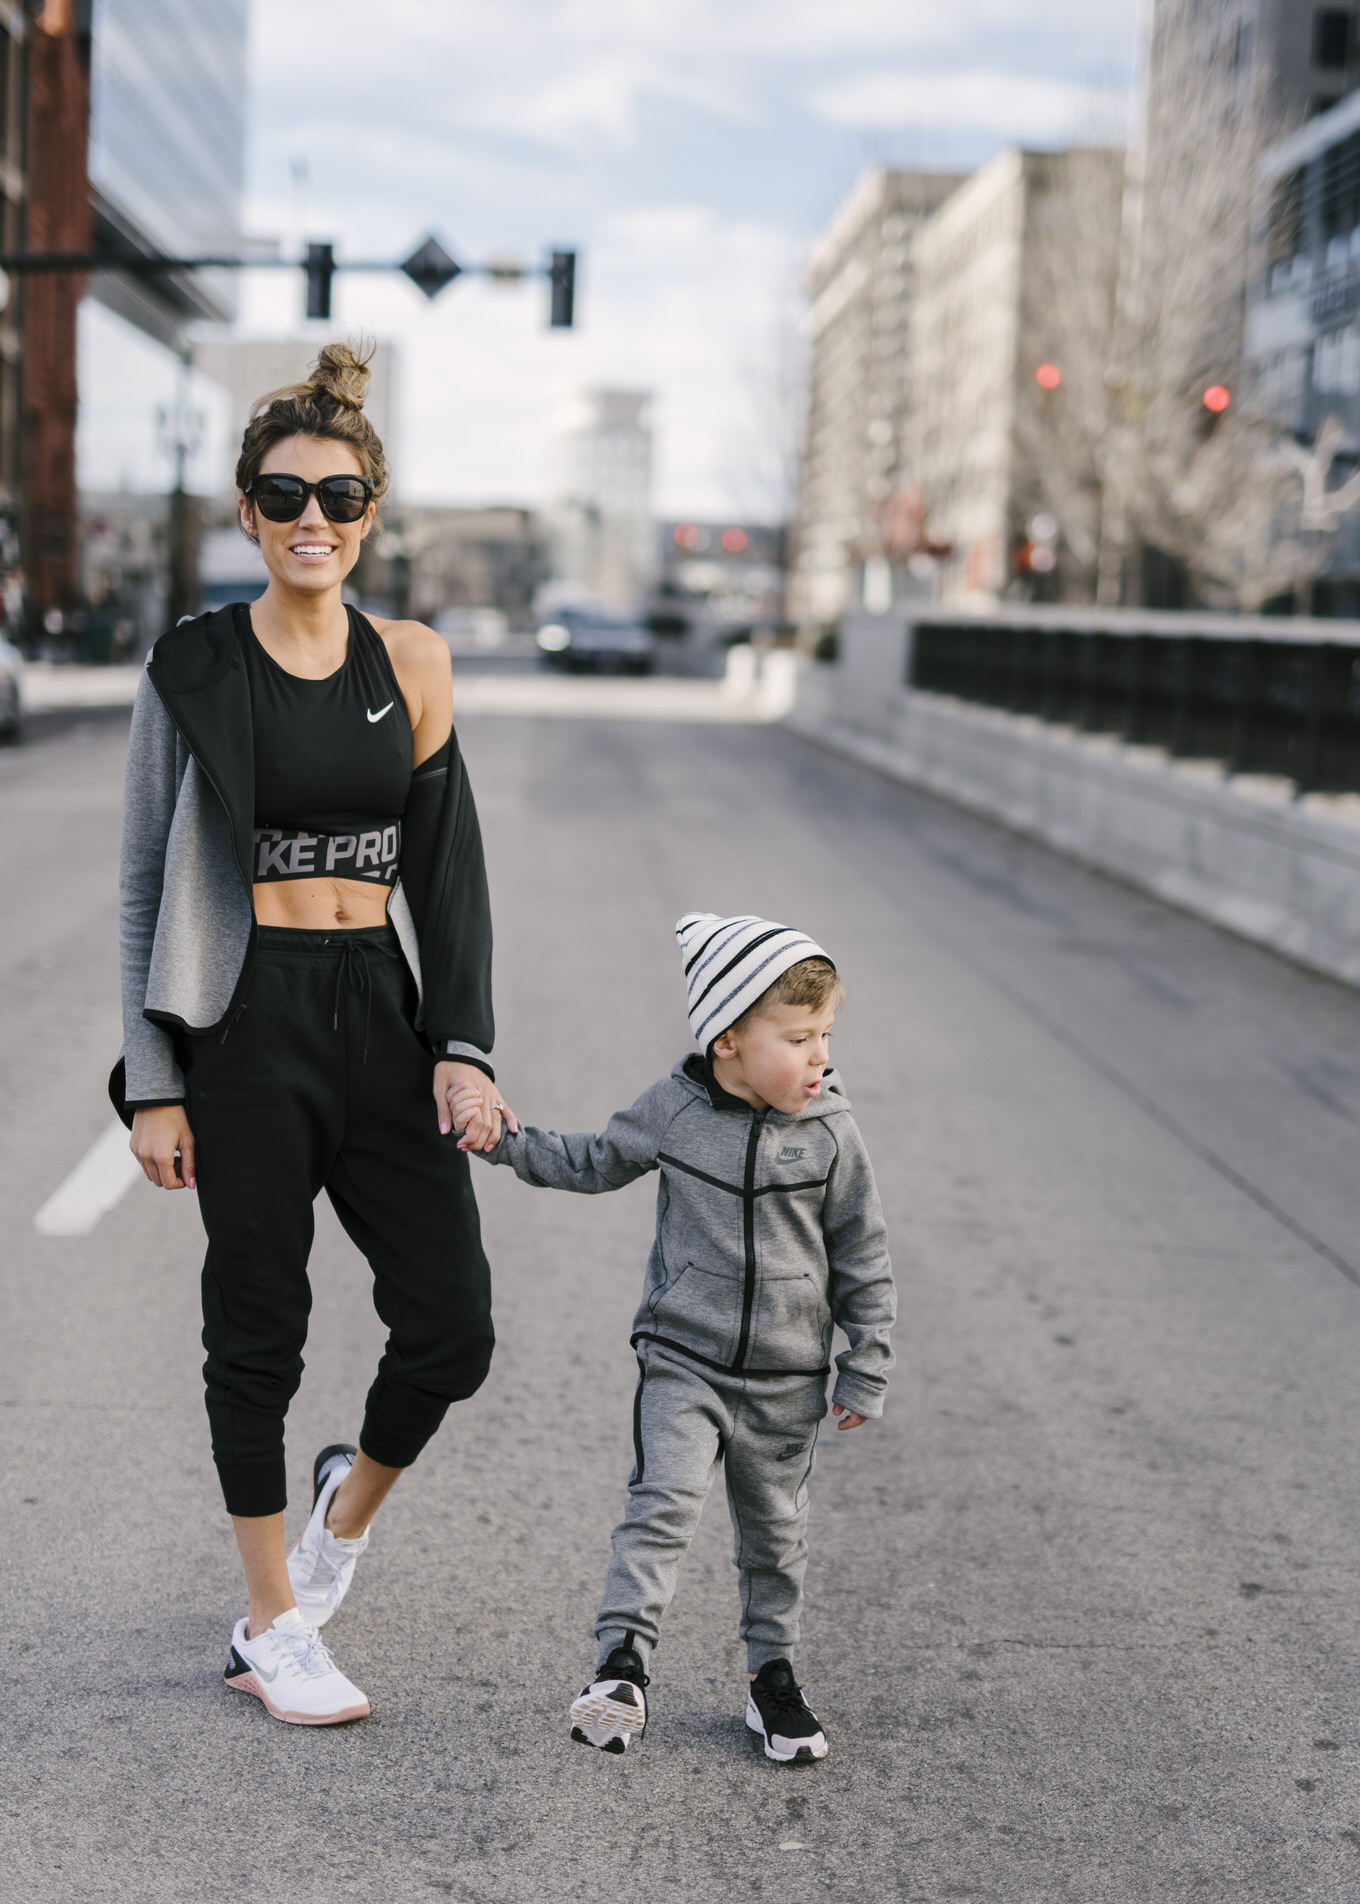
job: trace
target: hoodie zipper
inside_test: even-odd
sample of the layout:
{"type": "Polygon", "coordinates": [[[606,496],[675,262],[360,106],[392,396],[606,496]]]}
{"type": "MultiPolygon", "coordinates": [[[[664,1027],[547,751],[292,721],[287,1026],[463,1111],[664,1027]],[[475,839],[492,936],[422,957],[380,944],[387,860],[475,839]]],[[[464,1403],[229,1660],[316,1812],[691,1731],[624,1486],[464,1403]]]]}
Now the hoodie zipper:
{"type": "Polygon", "coordinates": [[[743,1185],[744,1286],[741,1328],[733,1369],[740,1370],[746,1358],[750,1335],[756,1275],[755,1236],[755,1169],[759,1142],[763,1127],[765,1112],[754,1113],[747,1145],[743,1185]]]}

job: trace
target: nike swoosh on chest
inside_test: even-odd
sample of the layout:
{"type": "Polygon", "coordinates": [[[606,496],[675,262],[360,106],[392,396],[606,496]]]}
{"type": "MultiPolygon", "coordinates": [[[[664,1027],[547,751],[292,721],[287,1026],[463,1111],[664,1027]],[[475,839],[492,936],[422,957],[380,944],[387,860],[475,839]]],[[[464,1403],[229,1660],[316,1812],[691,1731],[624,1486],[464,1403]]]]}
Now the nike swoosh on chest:
{"type": "Polygon", "coordinates": [[[370,710],[366,710],[367,714],[367,718],[370,723],[375,723],[381,720],[391,709],[394,705],[394,702],[390,701],[383,708],[376,713],[370,710]]]}

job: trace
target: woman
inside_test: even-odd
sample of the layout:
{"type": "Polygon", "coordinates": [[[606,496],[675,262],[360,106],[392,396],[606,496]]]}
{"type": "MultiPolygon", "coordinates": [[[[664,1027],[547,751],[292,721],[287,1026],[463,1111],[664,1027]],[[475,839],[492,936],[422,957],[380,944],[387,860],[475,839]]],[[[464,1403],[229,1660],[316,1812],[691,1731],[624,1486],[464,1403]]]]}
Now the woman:
{"type": "Polygon", "coordinates": [[[259,544],[270,578],[263,597],[182,623],[154,645],[134,711],[127,771],[122,878],[124,1049],[111,1088],[146,1176],[163,1189],[196,1188],[208,1239],[203,1285],[206,1398],[216,1464],[246,1573],[250,1610],[234,1631],[225,1680],[288,1722],[325,1725],[368,1715],[369,1706],[317,1636],[346,1593],[376,1510],[456,1401],[484,1380],[492,1349],[489,1278],[467,1164],[451,1136],[450,1093],[475,1092],[474,1142],[495,1144],[505,1115],[491,1069],[490,918],[477,818],[452,727],[451,669],[444,642],[414,621],[368,621],[340,595],[389,482],[382,446],[361,409],[369,372],[347,346],[328,345],[308,382],[261,399],[252,413],[236,470],[242,528],[259,544]],[[283,1419],[300,1378],[310,1299],[307,1271],[315,1198],[322,1187],[375,1273],[374,1303],[389,1332],[358,1443],[328,1446],[314,1461],[312,1514],[300,1542],[285,1554],[283,1419]]]}

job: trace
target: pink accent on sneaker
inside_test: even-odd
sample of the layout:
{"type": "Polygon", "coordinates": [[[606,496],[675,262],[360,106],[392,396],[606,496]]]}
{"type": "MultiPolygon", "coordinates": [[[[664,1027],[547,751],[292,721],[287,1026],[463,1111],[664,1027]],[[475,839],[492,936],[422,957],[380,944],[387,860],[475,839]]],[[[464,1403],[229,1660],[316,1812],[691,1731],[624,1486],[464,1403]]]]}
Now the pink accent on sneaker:
{"type": "Polygon", "coordinates": [[[334,1713],[319,1715],[291,1712],[276,1706],[253,1671],[224,1682],[229,1688],[258,1697],[271,1715],[282,1722],[304,1725],[333,1725],[371,1716],[371,1706],[367,1700],[334,1713]]]}

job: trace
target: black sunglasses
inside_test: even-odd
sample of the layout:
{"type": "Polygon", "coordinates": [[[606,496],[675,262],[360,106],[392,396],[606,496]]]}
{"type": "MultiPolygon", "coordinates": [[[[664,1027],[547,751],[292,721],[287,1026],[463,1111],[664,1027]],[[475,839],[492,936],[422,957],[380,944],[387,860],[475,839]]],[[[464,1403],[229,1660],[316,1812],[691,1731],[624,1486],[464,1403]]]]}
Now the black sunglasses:
{"type": "Polygon", "coordinates": [[[334,523],[352,523],[360,520],[367,510],[373,494],[373,485],[361,476],[336,475],[311,483],[291,474],[257,475],[248,492],[263,516],[273,522],[292,522],[301,517],[310,496],[315,496],[325,517],[334,523]]]}

